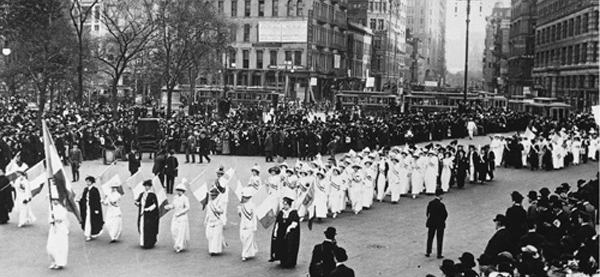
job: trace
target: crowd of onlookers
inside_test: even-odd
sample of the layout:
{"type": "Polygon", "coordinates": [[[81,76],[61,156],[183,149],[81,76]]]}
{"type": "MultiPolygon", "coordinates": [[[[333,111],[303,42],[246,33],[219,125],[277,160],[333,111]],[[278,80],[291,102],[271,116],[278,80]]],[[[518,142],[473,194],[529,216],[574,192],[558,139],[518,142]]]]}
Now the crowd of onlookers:
{"type": "Polygon", "coordinates": [[[598,235],[595,230],[598,223],[598,176],[592,180],[578,180],[576,187],[571,187],[567,182],[556,187],[553,193],[549,188],[544,187],[538,191],[529,191],[525,197],[517,191],[511,192],[512,205],[504,213],[496,215],[493,219],[497,230],[476,262],[473,254],[467,252],[462,255],[458,262],[448,259],[444,260],[440,268],[444,276],[488,276],[492,277],[525,276],[536,277],[573,276],[598,276],[599,252],[598,235]],[[526,196],[528,204],[522,204],[526,196]]]}

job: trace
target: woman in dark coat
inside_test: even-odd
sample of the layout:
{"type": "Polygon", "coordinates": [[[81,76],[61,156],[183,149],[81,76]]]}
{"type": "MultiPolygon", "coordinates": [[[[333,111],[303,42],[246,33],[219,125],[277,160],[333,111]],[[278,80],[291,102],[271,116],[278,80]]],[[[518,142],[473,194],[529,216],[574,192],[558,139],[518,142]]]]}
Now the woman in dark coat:
{"type": "Polygon", "coordinates": [[[284,196],[283,201],[282,210],[278,213],[274,227],[271,243],[271,257],[270,262],[278,260],[281,262],[281,267],[286,268],[294,268],[296,264],[299,247],[300,235],[299,217],[296,210],[292,210],[291,206],[293,199],[284,196]]]}
{"type": "Polygon", "coordinates": [[[159,210],[157,198],[154,192],[150,191],[153,185],[151,180],[146,180],[143,184],[145,191],[140,194],[135,203],[138,207],[138,231],[140,234],[140,246],[145,249],[149,249],[153,248],[157,240],[159,228],[159,210]]]}
{"type": "Polygon", "coordinates": [[[0,224],[6,224],[9,219],[9,214],[12,210],[14,206],[13,200],[16,196],[15,195],[15,191],[13,187],[10,183],[10,181],[6,175],[5,177],[4,171],[0,168],[0,224]]]}
{"type": "Polygon", "coordinates": [[[94,177],[89,176],[85,178],[85,180],[87,186],[84,188],[82,196],[79,202],[79,207],[82,218],[81,226],[84,231],[84,235],[88,241],[101,235],[103,228],[104,221],[103,220],[101,198],[100,192],[94,185],[95,181],[94,177]]]}

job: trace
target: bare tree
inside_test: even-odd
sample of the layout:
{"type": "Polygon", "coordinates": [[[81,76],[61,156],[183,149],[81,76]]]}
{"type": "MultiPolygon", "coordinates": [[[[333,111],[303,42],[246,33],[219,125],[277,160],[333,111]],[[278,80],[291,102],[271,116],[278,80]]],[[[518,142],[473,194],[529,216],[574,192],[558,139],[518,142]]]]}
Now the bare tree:
{"type": "Polygon", "coordinates": [[[105,7],[101,13],[101,22],[105,27],[107,31],[107,35],[101,39],[100,45],[93,55],[105,66],[101,67],[101,71],[110,76],[111,82],[111,90],[113,114],[114,119],[118,117],[118,113],[117,109],[118,103],[117,95],[118,83],[132,61],[134,60],[145,51],[155,36],[155,25],[151,19],[151,15],[153,7],[152,3],[145,1],[130,0],[126,1],[115,0],[105,3],[105,7]]]}
{"type": "Polygon", "coordinates": [[[77,49],[78,53],[77,70],[78,83],[76,99],[78,103],[82,103],[83,99],[83,80],[84,70],[83,66],[85,55],[85,50],[86,42],[84,25],[86,21],[90,18],[92,11],[97,4],[99,0],[94,0],[90,2],[84,6],[81,4],[81,0],[72,0],[72,3],[69,12],[72,24],[74,28],[77,39],[77,49]]]}

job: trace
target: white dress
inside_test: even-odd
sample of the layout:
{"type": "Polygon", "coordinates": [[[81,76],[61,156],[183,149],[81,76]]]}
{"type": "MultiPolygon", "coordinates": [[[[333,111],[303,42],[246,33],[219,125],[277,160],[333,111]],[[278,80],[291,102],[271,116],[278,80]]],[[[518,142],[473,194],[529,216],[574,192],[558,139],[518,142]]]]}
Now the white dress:
{"type": "Polygon", "coordinates": [[[353,211],[357,214],[361,211],[363,207],[362,202],[362,196],[361,194],[363,190],[363,175],[361,171],[353,171],[350,176],[351,176],[348,191],[349,189],[349,195],[352,206],[353,211]]]}
{"type": "Polygon", "coordinates": [[[581,152],[581,147],[582,149],[581,141],[577,140],[574,140],[571,145],[571,152],[573,156],[573,161],[572,161],[574,165],[578,165],[580,163],[581,159],[580,160],[581,152]]]}
{"type": "Polygon", "coordinates": [[[365,170],[365,178],[363,183],[362,204],[364,208],[369,208],[373,205],[374,185],[375,187],[376,169],[372,166],[370,167],[366,167],[365,170]]]}
{"type": "Polygon", "coordinates": [[[387,178],[385,174],[386,161],[383,159],[377,163],[378,178],[377,176],[377,195],[376,197],[378,201],[382,201],[384,197],[385,190],[385,186],[387,181],[387,178]]]}
{"type": "Polygon", "coordinates": [[[105,215],[105,225],[104,225],[107,230],[111,240],[118,240],[120,236],[122,229],[122,213],[120,208],[120,204],[121,194],[116,191],[111,191],[103,203],[108,206],[107,207],[105,215]]]}
{"type": "Polygon", "coordinates": [[[410,189],[409,179],[408,172],[409,174],[408,163],[409,162],[408,158],[404,158],[406,159],[401,160],[398,165],[398,172],[399,194],[402,195],[408,194],[408,193],[410,189]]]}
{"type": "Polygon", "coordinates": [[[451,172],[453,165],[453,159],[454,158],[450,157],[448,158],[444,158],[442,161],[443,169],[442,167],[441,178],[441,189],[446,193],[449,189],[449,185],[451,176],[451,172]]]}
{"type": "Polygon", "coordinates": [[[344,197],[345,197],[343,188],[344,186],[344,180],[342,175],[333,175],[331,179],[330,186],[331,186],[330,190],[328,203],[330,211],[335,214],[342,212],[345,208],[344,197]]]}
{"type": "Polygon", "coordinates": [[[218,196],[215,200],[209,200],[206,210],[205,227],[205,233],[208,243],[208,249],[209,253],[216,254],[222,253],[222,247],[224,243],[223,230],[223,215],[225,211],[218,196]]]}
{"type": "Polygon", "coordinates": [[[19,214],[18,221],[18,227],[34,223],[36,219],[31,209],[30,202],[32,197],[30,187],[30,183],[25,177],[21,176],[15,180],[14,186],[16,189],[17,195],[15,201],[16,210],[19,214]]]}
{"type": "Polygon", "coordinates": [[[255,239],[255,233],[257,229],[257,219],[255,213],[255,209],[254,204],[250,201],[239,205],[238,208],[238,212],[241,218],[240,223],[240,238],[242,246],[242,252],[241,254],[242,258],[247,258],[254,257],[258,251],[258,248],[255,239]]]}
{"type": "Polygon", "coordinates": [[[314,207],[315,217],[320,218],[327,218],[327,209],[328,189],[329,187],[327,182],[325,180],[327,179],[319,179],[315,181],[314,196],[313,205],[314,207]]]}
{"type": "Polygon", "coordinates": [[[413,195],[417,195],[421,193],[423,191],[424,187],[424,174],[426,163],[426,158],[424,157],[420,157],[414,162],[411,174],[411,192],[413,195]]]}
{"type": "Polygon", "coordinates": [[[490,148],[494,154],[495,158],[495,166],[497,167],[501,166],[503,155],[504,150],[504,146],[501,140],[499,139],[493,138],[490,144],[490,148]]]}
{"type": "Polygon", "coordinates": [[[425,185],[426,193],[430,194],[434,194],[436,190],[437,186],[437,179],[439,163],[437,156],[427,157],[427,162],[425,174],[425,185]]]}
{"type": "Polygon", "coordinates": [[[69,224],[66,210],[61,204],[53,206],[53,210],[50,214],[49,218],[50,226],[47,243],[47,252],[50,258],[52,264],[59,266],[66,266],[68,257],[69,243],[68,235],[69,231],[69,224]]]}
{"type": "Polygon", "coordinates": [[[391,202],[398,202],[400,197],[400,174],[399,170],[400,166],[398,162],[391,162],[390,166],[388,171],[389,181],[388,189],[391,195],[391,202]]]}
{"type": "Polygon", "coordinates": [[[190,238],[189,224],[188,213],[190,205],[188,197],[185,194],[180,196],[176,196],[173,200],[172,207],[174,211],[171,223],[171,234],[173,239],[174,245],[174,249],[179,251],[183,250],[188,246],[190,238]]]}

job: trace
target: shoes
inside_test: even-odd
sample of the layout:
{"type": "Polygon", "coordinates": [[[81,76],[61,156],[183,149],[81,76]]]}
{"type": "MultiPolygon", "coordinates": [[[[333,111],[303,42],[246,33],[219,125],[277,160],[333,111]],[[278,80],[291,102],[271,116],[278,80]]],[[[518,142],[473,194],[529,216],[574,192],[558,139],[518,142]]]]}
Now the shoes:
{"type": "Polygon", "coordinates": [[[427,253],[426,252],[425,257],[430,257],[430,255],[431,254],[427,253]]]}
{"type": "Polygon", "coordinates": [[[443,259],[444,257],[445,256],[439,255],[438,254],[437,259],[443,259]]]}
{"type": "Polygon", "coordinates": [[[246,257],[242,257],[242,261],[247,261],[247,258],[246,257]]]}
{"type": "Polygon", "coordinates": [[[272,258],[267,261],[269,262],[273,262],[276,260],[272,258]]]}

